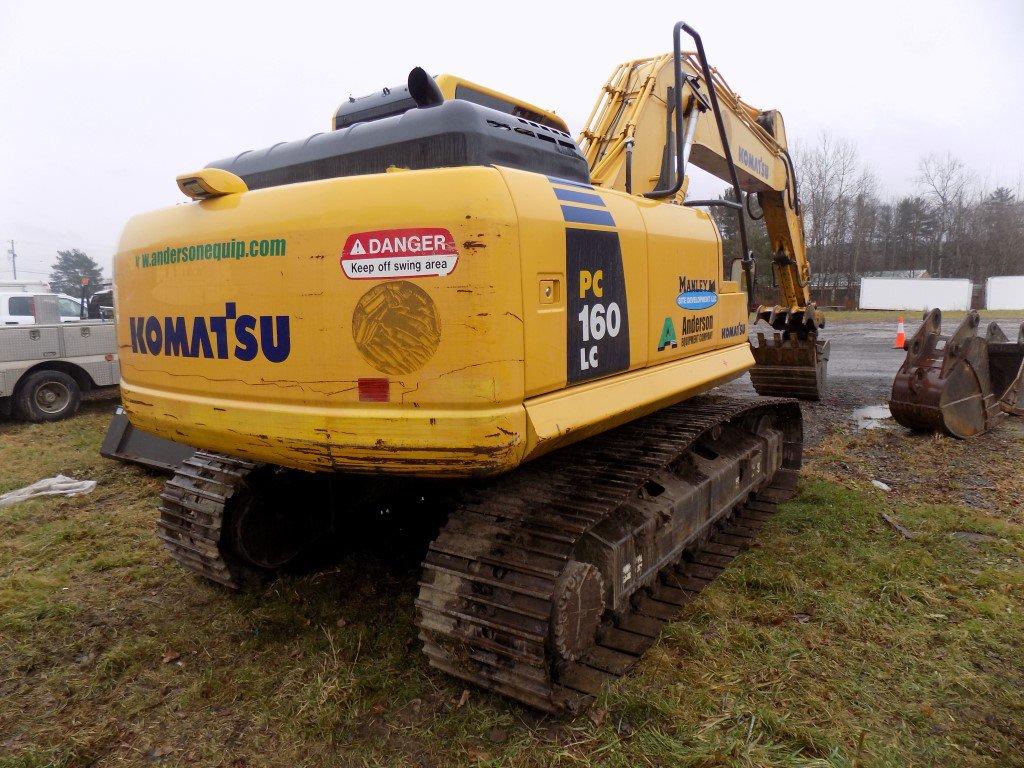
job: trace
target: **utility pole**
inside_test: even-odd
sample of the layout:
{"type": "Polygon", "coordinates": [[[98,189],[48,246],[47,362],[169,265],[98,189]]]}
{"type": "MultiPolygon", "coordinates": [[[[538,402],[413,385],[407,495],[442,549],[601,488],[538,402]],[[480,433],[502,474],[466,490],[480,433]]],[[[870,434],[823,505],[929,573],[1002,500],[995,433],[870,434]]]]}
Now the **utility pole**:
{"type": "Polygon", "coordinates": [[[9,257],[11,262],[13,275],[13,279],[17,281],[16,261],[17,255],[15,249],[14,240],[10,240],[9,257]]]}

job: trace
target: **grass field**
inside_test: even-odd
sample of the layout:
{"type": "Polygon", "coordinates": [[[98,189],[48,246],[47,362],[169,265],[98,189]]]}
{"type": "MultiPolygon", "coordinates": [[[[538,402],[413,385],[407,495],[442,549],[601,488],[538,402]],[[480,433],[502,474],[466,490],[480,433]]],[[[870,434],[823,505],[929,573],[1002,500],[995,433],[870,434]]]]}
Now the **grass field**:
{"type": "Polygon", "coordinates": [[[946,439],[838,431],[813,452],[799,494],[769,523],[759,546],[743,555],[673,623],[632,676],[606,690],[589,714],[572,719],[543,718],[431,671],[421,657],[412,618],[418,555],[427,538],[373,533],[346,543],[326,571],[285,577],[259,593],[236,597],[181,572],[158,546],[153,532],[160,477],[100,459],[97,452],[111,405],[93,403],[75,420],[45,426],[0,422],[0,493],[60,472],[99,481],[96,492],[77,499],[42,499],[0,510],[0,766],[456,766],[1024,766],[1024,659],[1024,512],[1024,434],[1018,429],[1000,431],[991,460],[964,459],[964,444],[946,439]],[[894,490],[885,494],[869,483],[881,471],[894,490]],[[884,511],[913,534],[908,540],[880,516],[884,511]]]}

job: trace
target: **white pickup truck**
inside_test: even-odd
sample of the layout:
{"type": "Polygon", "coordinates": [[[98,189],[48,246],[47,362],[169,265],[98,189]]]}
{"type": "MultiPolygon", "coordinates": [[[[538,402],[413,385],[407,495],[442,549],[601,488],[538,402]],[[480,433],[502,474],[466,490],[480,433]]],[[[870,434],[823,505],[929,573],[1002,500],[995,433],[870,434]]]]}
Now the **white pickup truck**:
{"type": "Polygon", "coordinates": [[[114,322],[87,320],[73,323],[60,323],[56,301],[50,297],[36,296],[36,324],[0,326],[0,415],[14,415],[32,421],[54,421],[72,416],[78,411],[83,391],[119,384],[120,374],[114,322]]]}

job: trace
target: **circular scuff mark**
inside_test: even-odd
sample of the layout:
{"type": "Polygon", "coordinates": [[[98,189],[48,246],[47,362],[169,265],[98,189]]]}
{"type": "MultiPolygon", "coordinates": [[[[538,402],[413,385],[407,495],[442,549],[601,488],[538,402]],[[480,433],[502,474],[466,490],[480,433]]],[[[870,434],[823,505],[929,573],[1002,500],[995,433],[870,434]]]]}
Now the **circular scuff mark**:
{"type": "Polygon", "coordinates": [[[352,325],[353,338],[360,353],[376,370],[393,375],[409,373],[422,367],[436,352],[440,339],[440,321],[434,301],[423,289],[408,281],[380,283],[368,290],[359,300],[353,312],[352,325]]]}

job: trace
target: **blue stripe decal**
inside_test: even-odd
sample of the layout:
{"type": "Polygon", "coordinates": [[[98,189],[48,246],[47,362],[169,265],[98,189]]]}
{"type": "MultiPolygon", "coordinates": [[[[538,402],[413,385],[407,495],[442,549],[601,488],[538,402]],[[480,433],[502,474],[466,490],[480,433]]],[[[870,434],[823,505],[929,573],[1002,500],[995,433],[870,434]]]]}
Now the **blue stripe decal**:
{"type": "Polygon", "coordinates": [[[556,196],[561,201],[577,203],[581,203],[605,207],[603,199],[599,195],[574,190],[558,188],[553,188],[556,196]]]}
{"type": "Polygon", "coordinates": [[[566,222],[601,225],[611,227],[615,226],[614,220],[610,213],[606,210],[598,210],[565,205],[561,205],[563,217],[566,222]]]}
{"type": "Polygon", "coordinates": [[[571,186],[580,187],[587,189],[594,189],[591,185],[584,183],[552,176],[546,176],[551,183],[571,186]]]}

